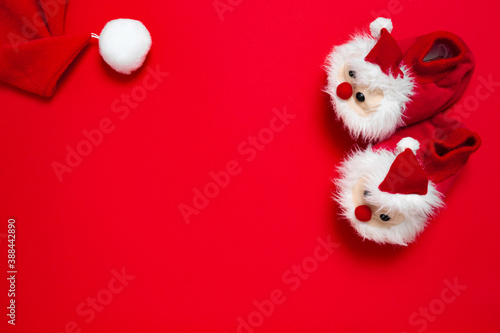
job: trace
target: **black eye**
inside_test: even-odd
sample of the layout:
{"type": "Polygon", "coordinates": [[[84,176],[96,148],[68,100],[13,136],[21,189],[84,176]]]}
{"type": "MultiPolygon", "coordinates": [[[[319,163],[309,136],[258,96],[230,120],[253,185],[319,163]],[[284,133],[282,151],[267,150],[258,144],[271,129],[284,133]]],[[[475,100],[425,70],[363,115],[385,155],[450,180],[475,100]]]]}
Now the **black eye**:
{"type": "Polygon", "coordinates": [[[355,72],[352,70],[349,71],[349,76],[353,78],[355,78],[355,72]]]}
{"type": "Polygon", "coordinates": [[[365,97],[363,93],[359,92],[357,93],[356,94],[356,98],[359,102],[363,102],[365,101],[365,97]]]}
{"type": "Polygon", "coordinates": [[[381,214],[380,217],[381,220],[384,221],[388,221],[391,219],[388,215],[384,214],[381,214]]]}
{"type": "Polygon", "coordinates": [[[370,196],[371,194],[371,192],[370,191],[366,191],[365,189],[364,194],[364,196],[370,196]]]}

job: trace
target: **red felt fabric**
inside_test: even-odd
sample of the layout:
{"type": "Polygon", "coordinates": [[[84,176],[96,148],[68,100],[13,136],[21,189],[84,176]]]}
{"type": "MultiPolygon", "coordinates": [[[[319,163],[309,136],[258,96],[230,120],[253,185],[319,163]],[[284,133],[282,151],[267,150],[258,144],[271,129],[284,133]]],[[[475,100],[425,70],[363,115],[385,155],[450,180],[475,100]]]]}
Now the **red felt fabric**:
{"type": "Polygon", "coordinates": [[[41,11],[37,1],[33,0],[2,0],[0,3],[0,42],[3,44],[20,40],[27,41],[39,38],[50,37],[50,33],[46,25],[41,11]]]}
{"type": "Polygon", "coordinates": [[[471,78],[475,67],[475,60],[473,54],[461,38],[452,33],[439,31],[427,34],[416,38],[412,38],[398,42],[404,54],[402,62],[411,68],[417,84],[415,94],[407,105],[404,115],[405,124],[409,125],[426,119],[450,107],[461,97],[471,78]],[[447,43],[455,53],[454,57],[446,59],[440,59],[428,62],[422,61],[436,41],[447,43]]]}
{"type": "Polygon", "coordinates": [[[466,164],[470,155],[476,151],[481,146],[481,140],[479,135],[465,128],[462,123],[449,116],[443,114],[439,114],[435,116],[417,124],[402,129],[396,133],[390,138],[374,146],[374,150],[382,149],[395,150],[398,142],[403,138],[407,137],[411,137],[420,142],[420,147],[415,155],[423,168],[428,179],[437,184],[441,193],[446,194],[455,180],[456,177],[466,164]]]}
{"type": "Polygon", "coordinates": [[[44,0],[39,2],[34,0],[7,0],[0,4],[0,36],[2,36],[0,40],[0,80],[9,84],[42,96],[53,96],[59,78],[69,65],[90,40],[90,34],[70,36],[63,36],[66,0],[44,0]]]}
{"type": "Polygon", "coordinates": [[[37,94],[43,96],[52,96],[55,90],[57,82],[62,74],[77,55],[87,44],[91,38],[89,34],[84,35],[52,37],[37,39],[28,43],[23,43],[18,46],[18,52],[10,45],[5,45],[0,51],[0,80],[20,88],[37,94]]]}
{"type": "Polygon", "coordinates": [[[59,36],[63,35],[64,31],[64,23],[66,7],[68,0],[39,0],[40,7],[42,10],[47,21],[48,28],[52,36],[59,36]]]}
{"type": "Polygon", "coordinates": [[[430,142],[427,148],[427,158],[426,169],[431,178],[434,182],[439,183],[452,176],[460,170],[466,163],[470,155],[479,149],[481,142],[479,135],[464,128],[453,129],[444,140],[437,139],[430,142]]]}

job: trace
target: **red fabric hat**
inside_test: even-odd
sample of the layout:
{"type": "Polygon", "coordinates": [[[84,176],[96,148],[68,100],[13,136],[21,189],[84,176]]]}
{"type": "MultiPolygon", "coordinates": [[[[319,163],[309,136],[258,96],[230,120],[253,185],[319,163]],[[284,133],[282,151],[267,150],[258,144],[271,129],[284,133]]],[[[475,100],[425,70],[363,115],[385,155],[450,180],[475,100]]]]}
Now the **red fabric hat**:
{"type": "MultiPolygon", "coordinates": [[[[0,80],[9,84],[42,96],[52,96],[61,75],[93,37],[99,39],[98,35],[89,33],[80,35],[64,36],[64,17],[68,0],[1,0],[0,5],[0,80]]],[[[141,66],[151,46],[151,37],[143,24],[138,21],[127,19],[119,19],[108,22],[100,34],[106,38],[99,40],[99,50],[105,61],[115,70],[124,74],[129,74],[141,66]]]]}
{"type": "Polygon", "coordinates": [[[0,30],[0,80],[25,90],[44,96],[51,96],[54,92],[58,79],[73,60],[88,43],[91,37],[90,33],[78,36],[62,36],[64,28],[64,17],[66,6],[66,0],[46,0],[38,2],[31,0],[3,0],[0,6],[0,17],[2,18],[0,30]]]}
{"type": "Polygon", "coordinates": [[[20,44],[19,46],[5,45],[0,50],[0,80],[25,90],[44,96],[52,96],[59,78],[73,60],[88,43],[91,37],[90,35],[72,36],[63,36],[43,38],[20,44]]]}
{"type": "Polygon", "coordinates": [[[416,194],[423,195],[427,194],[428,188],[428,178],[421,166],[412,150],[410,148],[406,148],[403,152],[398,155],[392,164],[388,173],[384,180],[379,186],[379,190],[393,194],[416,194]]]}
{"type": "Polygon", "coordinates": [[[403,57],[401,50],[398,44],[386,28],[382,28],[380,31],[380,37],[376,44],[365,58],[365,61],[378,65],[381,69],[386,75],[391,75],[394,77],[398,77],[403,75],[403,73],[399,67],[403,57]]]}

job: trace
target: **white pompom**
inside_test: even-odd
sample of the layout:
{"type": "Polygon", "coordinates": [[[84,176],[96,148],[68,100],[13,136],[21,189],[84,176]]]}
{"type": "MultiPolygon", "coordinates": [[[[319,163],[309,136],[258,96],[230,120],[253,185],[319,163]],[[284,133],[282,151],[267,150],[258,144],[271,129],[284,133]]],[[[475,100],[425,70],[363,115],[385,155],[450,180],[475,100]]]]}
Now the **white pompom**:
{"type": "Polygon", "coordinates": [[[416,154],[417,151],[420,147],[420,145],[418,141],[410,137],[405,137],[399,141],[397,145],[397,149],[399,153],[403,152],[405,149],[409,148],[416,154]]]}
{"type": "Polygon", "coordinates": [[[384,28],[388,30],[389,34],[393,29],[392,21],[390,19],[382,17],[380,17],[371,22],[370,25],[370,31],[372,36],[376,38],[380,37],[381,30],[384,28]]]}
{"type": "Polygon", "coordinates": [[[145,26],[140,21],[129,19],[115,19],[107,23],[101,32],[99,39],[99,51],[105,62],[116,71],[123,74],[129,74],[141,67],[152,45],[151,35],[145,26]]]}

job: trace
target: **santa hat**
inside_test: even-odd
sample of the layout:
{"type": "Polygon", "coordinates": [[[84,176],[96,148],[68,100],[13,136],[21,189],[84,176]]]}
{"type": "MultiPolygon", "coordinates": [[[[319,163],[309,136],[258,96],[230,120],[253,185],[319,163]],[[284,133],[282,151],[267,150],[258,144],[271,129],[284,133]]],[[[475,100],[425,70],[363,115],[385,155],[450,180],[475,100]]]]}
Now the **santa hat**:
{"type": "Polygon", "coordinates": [[[57,82],[62,74],[86,45],[94,38],[99,39],[99,51],[106,63],[118,72],[124,74],[129,74],[139,68],[143,63],[151,47],[151,37],[148,31],[141,22],[129,19],[119,19],[108,22],[101,32],[100,36],[91,33],[68,36],[64,35],[64,18],[67,0],[3,0],[0,9],[0,80],[25,90],[44,96],[50,96],[54,93],[57,82]]]}
{"type": "Polygon", "coordinates": [[[379,38],[376,44],[365,58],[365,61],[378,65],[384,74],[396,77],[404,75],[399,66],[403,58],[402,52],[398,44],[391,34],[392,28],[392,23],[390,19],[379,17],[370,24],[370,30],[373,37],[379,38]]]}
{"type": "Polygon", "coordinates": [[[414,241],[417,235],[423,231],[429,220],[444,204],[443,199],[470,157],[482,144],[478,135],[466,129],[458,122],[439,114],[427,120],[405,128],[396,133],[389,139],[365,150],[354,151],[339,167],[340,177],[336,180],[337,190],[335,197],[341,208],[341,213],[362,237],[381,243],[388,243],[406,245],[414,241]],[[372,219],[373,208],[381,210],[380,220],[382,216],[403,219],[399,224],[392,225],[388,224],[386,228],[366,223],[372,219]],[[362,202],[356,195],[364,192],[362,202]]]}
{"type": "Polygon", "coordinates": [[[388,173],[384,180],[379,186],[379,190],[393,194],[412,194],[425,195],[428,191],[428,178],[413,152],[410,148],[406,148],[403,152],[398,155],[392,164],[388,173]]]}
{"type": "Polygon", "coordinates": [[[327,60],[328,85],[326,90],[330,95],[337,116],[341,118],[353,137],[360,138],[373,142],[387,138],[405,123],[404,111],[414,92],[415,82],[410,69],[402,60],[402,51],[390,33],[392,29],[391,19],[377,18],[370,24],[371,36],[365,33],[356,35],[347,43],[334,47],[327,60]],[[384,95],[382,99],[364,115],[357,112],[352,102],[358,104],[356,94],[360,92],[365,95],[365,91],[379,95],[384,95]],[[354,74],[352,78],[347,77],[346,65],[354,74]]]}

